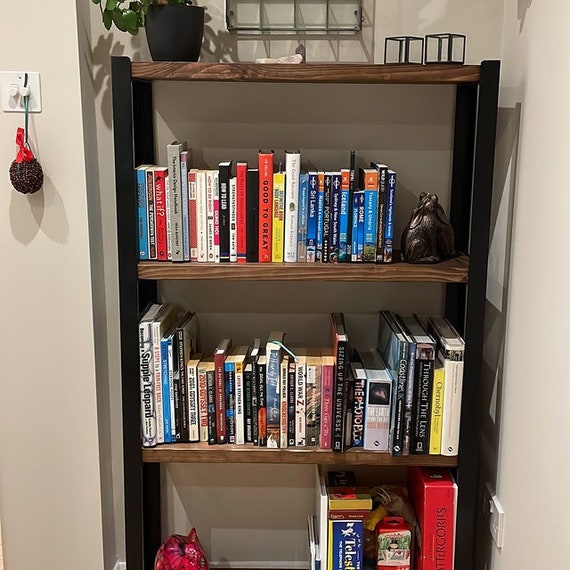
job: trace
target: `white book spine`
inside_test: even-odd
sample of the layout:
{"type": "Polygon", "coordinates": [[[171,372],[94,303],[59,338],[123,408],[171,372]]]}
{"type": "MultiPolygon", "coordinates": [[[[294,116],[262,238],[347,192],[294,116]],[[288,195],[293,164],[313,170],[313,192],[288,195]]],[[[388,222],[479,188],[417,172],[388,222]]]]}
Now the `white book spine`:
{"type": "Polygon", "coordinates": [[[154,368],[154,392],[156,419],[157,443],[164,443],[164,426],[163,407],[162,384],[162,369],[161,346],[161,323],[156,321],[152,323],[153,364],[154,368]]]}
{"type": "Polygon", "coordinates": [[[189,219],[188,223],[189,227],[190,257],[190,261],[198,261],[198,228],[197,205],[197,175],[198,169],[191,169],[188,176],[188,191],[189,197],[188,201],[189,219]]]}
{"type": "Polygon", "coordinates": [[[155,389],[154,378],[154,357],[152,337],[152,327],[150,322],[143,322],[139,324],[139,350],[140,372],[141,410],[141,421],[142,443],[143,447],[151,447],[157,445],[156,407],[154,393],[155,389]]]}
{"type": "Polygon", "coordinates": [[[236,444],[245,444],[245,408],[244,393],[243,370],[243,361],[236,359],[234,363],[235,398],[236,444]]]}
{"type": "Polygon", "coordinates": [[[182,231],[183,249],[183,261],[190,261],[189,236],[189,195],[188,172],[191,161],[191,153],[185,150],[180,153],[180,157],[181,192],[182,231]]]}
{"type": "Polygon", "coordinates": [[[198,240],[197,249],[197,260],[200,262],[208,262],[208,256],[207,238],[208,232],[207,209],[207,199],[206,170],[199,170],[196,174],[197,185],[196,190],[196,203],[197,225],[197,236],[198,240]]]}
{"type": "Polygon", "coordinates": [[[194,360],[195,361],[189,361],[187,367],[187,398],[188,402],[189,428],[189,441],[196,442],[200,440],[200,422],[198,386],[198,362],[194,360]]]}
{"type": "Polygon", "coordinates": [[[172,261],[183,261],[183,241],[182,218],[182,197],[181,174],[181,166],[180,153],[183,149],[182,143],[167,144],[167,155],[170,184],[166,195],[170,197],[170,216],[171,222],[168,235],[171,245],[172,261]]]}
{"type": "Polygon", "coordinates": [[[170,175],[165,177],[165,194],[166,216],[166,224],[167,246],[167,254],[168,260],[172,260],[172,241],[171,237],[172,215],[172,202],[170,188],[170,175]]]}
{"type": "Polygon", "coordinates": [[[230,178],[229,193],[229,219],[230,223],[229,227],[230,249],[230,262],[237,262],[237,181],[236,177],[230,178]]]}
{"type": "Polygon", "coordinates": [[[443,360],[444,366],[445,380],[442,423],[442,431],[441,454],[447,456],[454,456],[458,454],[460,429],[461,407],[463,376],[464,361],[443,360]]]}
{"type": "Polygon", "coordinates": [[[285,198],[284,221],[284,253],[283,258],[284,262],[297,262],[298,217],[299,185],[300,175],[300,162],[301,160],[299,151],[286,151],[285,156],[285,198]]]}
{"type": "Polygon", "coordinates": [[[177,442],[176,424],[175,388],[174,389],[175,381],[175,374],[173,356],[173,340],[170,339],[167,350],[168,360],[168,370],[169,380],[168,384],[169,388],[169,402],[163,402],[163,406],[170,405],[170,416],[171,420],[170,424],[171,430],[171,442],[177,442]]]}
{"type": "Polygon", "coordinates": [[[295,414],[295,446],[306,446],[306,359],[303,357],[299,357],[296,363],[295,414]]]}
{"type": "Polygon", "coordinates": [[[280,405],[279,416],[279,448],[288,448],[288,377],[289,359],[286,355],[281,361],[280,374],[278,388],[279,386],[279,393],[278,391],[280,405]]]}

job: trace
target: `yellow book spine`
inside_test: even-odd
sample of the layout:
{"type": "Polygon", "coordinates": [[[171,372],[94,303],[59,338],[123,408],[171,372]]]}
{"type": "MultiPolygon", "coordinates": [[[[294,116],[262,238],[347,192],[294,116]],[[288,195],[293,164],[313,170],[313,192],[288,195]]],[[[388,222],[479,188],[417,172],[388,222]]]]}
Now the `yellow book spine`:
{"type": "Polygon", "coordinates": [[[434,372],[432,398],[431,425],[430,432],[430,442],[429,453],[436,455],[441,454],[442,429],[443,411],[443,402],[445,383],[445,371],[442,364],[438,361],[435,367],[434,372]]]}
{"type": "Polygon", "coordinates": [[[273,174],[273,186],[272,229],[272,262],[283,262],[284,244],[284,209],[285,187],[285,172],[278,172],[273,174]]]}

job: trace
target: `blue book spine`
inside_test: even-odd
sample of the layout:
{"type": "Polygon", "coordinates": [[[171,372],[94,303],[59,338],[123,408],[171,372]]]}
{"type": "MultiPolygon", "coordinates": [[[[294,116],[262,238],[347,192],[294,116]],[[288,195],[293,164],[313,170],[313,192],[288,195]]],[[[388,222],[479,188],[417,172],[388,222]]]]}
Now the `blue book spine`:
{"type": "Polygon", "coordinates": [[[393,245],[394,223],[395,196],[396,190],[396,172],[392,170],[388,170],[387,175],[386,204],[386,212],[384,256],[384,262],[392,262],[393,245]]]}
{"type": "Polygon", "coordinates": [[[340,206],[339,229],[339,262],[351,261],[348,258],[348,252],[351,247],[348,243],[349,231],[349,222],[352,220],[350,202],[350,189],[341,189],[340,196],[340,206]]]}
{"type": "Polygon", "coordinates": [[[139,259],[144,260],[149,260],[148,227],[148,205],[146,179],[146,167],[143,166],[136,169],[137,199],[138,227],[139,253],[139,259]]]}
{"type": "Polygon", "coordinates": [[[310,172],[308,175],[308,201],[307,224],[307,262],[315,262],[316,260],[317,223],[318,213],[318,188],[317,172],[310,172]]]}
{"type": "Polygon", "coordinates": [[[329,262],[339,262],[339,257],[340,222],[341,200],[341,172],[333,172],[331,181],[330,220],[329,257],[329,262]]]}
{"type": "Polygon", "coordinates": [[[307,233],[308,211],[309,187],[308,173],[301,173],[299,177],[299,190],[298,213],[298,221],[297,226],[298,230],[297,237],[297,262],[307,262],[307,233]]]}
{"type": "Polygon", "coordinates": [[[235,405],[235,367],[234,363],[226,359],[224,366],[225,376],[225,389],[226,411],[226,421],[227,439],[228,443],[236,443],[236,428],[235,405]]]}
{"type": "Polygon", "coordinates": [[[188,161],[189,155],[188,151],[183,151],[181,154],[181,180],[182,202],[181,206],[182,212],[182,222],[183,244],[183,257],[184,261],[190,261],[189,229],[189,204],[188,175],[188,161]]]}
{"type": "Polygon", "coordinates": [[[330,566],[331,570],[363,570],[364,564],[364,525],[362,520],[333,520],[328,522],[330,526],[329,535],[331,542],[328,549],[331,555],[330,566]]]}
{"type": "Polygon", "coordinates": [[[357,253],[358,249],[358,220],[359,198],[361,191],[356,191],[353,193],[352,206],[352,224],[351,247],[351,261],[355,262],[358,261],[357,253]]]}
{"type": "Polygon", "coordinates": [[[164,430],[164,443],[172,443],[171,401],[171,381],[169,373],[168,354],[168,346],[172,341],[172,337],[161,339],[161,369],[162,391],[163,416],[164,430]]]}
{"type": "Polygon", "coordinates": [[[363,262],[375,262],[376,258],[377,226],[378,190],[365,190],[365,210],[364,233],[363,256],[363,262]]]}

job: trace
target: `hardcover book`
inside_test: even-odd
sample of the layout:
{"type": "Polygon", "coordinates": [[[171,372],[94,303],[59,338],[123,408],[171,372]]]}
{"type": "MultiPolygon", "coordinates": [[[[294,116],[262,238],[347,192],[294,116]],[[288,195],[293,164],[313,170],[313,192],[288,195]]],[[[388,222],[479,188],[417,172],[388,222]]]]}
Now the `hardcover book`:
{"type": "Polygon", "coordinates": [[[412,338],[415,344],[414,393],[414,398],[412,410],[412,426],[410,444],[410,454],[429,454],[429,440],[431,416],[431,407],[433,384],[433,378],[436,348],[435,341],[426,331],[416,315],[399,315],[399,319],[402,325],[412,338]]]}
{"type": "Polygon", "coordinates": [[[377,350],[357,351],[366,374],[367,383],[364,436],[364,449],[376,451],[390,451],[390,420],[392,404],[393,380],[382,358],[377,350]]]}
{"type": "Polygon", "coordinates": [[[190,256],[190,261],[198,262],[198,229],[197,206],[197,175],[198,169],[194,168],[191,168],[188,173],[188,224],[190,256]]]}
{"type": "Polygon", "coordinates": [[[216,420],[216,437],[218,445],[227,443],[226,410],[226,395],[225,372],[225,361],[232,345],[232,338],[225,338],[220,341],[214,353],[215,373],[215,398],[216,420]]]}
{"type": "Polygon", "coordinates": [[[436,356],[433,383],[431,414],[429,445],[429,454],[436,455],[441,454],[441,443],[443,416],[443,404],[445,385],[445,372],[442,361],[436,356]]]}
{"type": "Polygon", "coordinates": [[[345,429],[344,425],[345,403],[345,380],[347,371],[348,359],[348,350],[349,340],[342,313],[331,313],[331,319],[332,341],[333,353],[335,360],[335,366],[333,412],[332,451],[339,452],[344,451],[344,441],[345,429]]]}
{"type": "Polygon", "coordinates": [[[247,175],[248,163],[244,161],[236,162],[236,220],[237,258],[238,263],[246,262],[247,226],[247,175]]]}
{"type": "MultiPolygon", "coordinates": [[[[207,185],[206,180],[207,174],[205,169],[200,169],[196,171],[196,190],[197,242],[197,262],[208,262],[208,210],[207,185]]],[[[213,209],[213,201],[212,206],[213,209]]]]}
{"type": "Polygon", "coordinates": [[[282,345],[285,333],[278,331],[271,331],[266,342],[266,375],[265,373],[266,387],[267,423],[267,447],[279,448],[280,418],[280,412],[281,406],[279,394],[281,357],[282,355],[282,345]]]}
{"type": "Polygon", "coordinates": [[[321,449],[332,449],[333,422],[334,412],[334,387],[336,362],[335,358],[330,351],[324,353],[321,360],[322,366],[321,371],[322,375],[321,406],[320,445],[321,449]]]}
{"type": "Polygon", "coordinates": [[[274,154],[272,150],[260,150],[258,154],[259,190],[259,224],[258,247],[258,261],[263,263],[272,261],[272,202],[273,192],[274,154]]]}
{"type": "Polygon", "coordinates": [[[247,206],[246,221],[246,262],[257,262],[259,259],[259,194],[259,170],[256,168],[248,168],[246,176],[246,202],[247,206]]]}
{"type": "Polygon", "coordinates": [[[273,189],[272,212],[272,228],[271,232],[272,238],[272,262],[284,262],[284,225],[285,191],[285,173],[276,171],[273,175],[273,189]]]}
{"type": "Polygon", "coordinates": [[[438,354],[443,364],[445,379],[442,426],[441,454],[449,456],[458,455],[461,412],[465,342],[449,321],[442,316],[433,315],[428,320],[428,331],[436,341],[438,354]]]}
{"type": "Polygon", "coordinates": [[[154,371],[154,357],[152,327],[152,323],[161,308],[161,304],[151,304],[144,313],[139,322],[139,354],[140,376],[141,414],[141,427],[142,443],[143,447],[154,447],[157,443],[157,434],[154,371]]]}
{"type": "Polygon", "coordinates": [[[218,167],[218,181],[219,203],[219,235],[220,257],[220,262],[230,262],[230,179],[232,175],[232,160],[219,162],[218,167]]]}
{"type": "Polygon", "coordinates": [[[176,441],[177,429],[180,429],[180,420],[179,415],[177,421],[177,414],[175,398],[173,355],[173,341],[174,329],[169,329],[160,340],[161,361],[162,407],[163,426],[162,439],[159,443],[170,443],[176,441]]]}
{"type": "Polygon", "coordinates": [[[229,261],[234,263],[237,262],[237,179],[235,176],[230,178],[229,189],[229,218],[230,216],[229,232],[230,244],[229,261]]]}
{"type": "Polygon", "coordinates": [[[139,260],[149,260],[148,224],[148,205],[147,182],[146,170],[152,165],[141,165],[136,168],[137,200],[137,234],[139,245],[139,260]]]}
{"type": "Polygon", "coordinates": [[[231,358],[234,367],[235,397],[235,423],[236,427],[235,434],[235,443],[239,445],[245,443],[245,432],[246,416],[245,411],[246,405],[244,383],[244,370],[249,351],[249,347],[245,345],[241,345],[232,349],[231,358]]]}
{"type": "Polygon", "coordinates": [[[299,150],[285,150],[285,187],[284,230],[284,247],[283,260],[286,262],[297,262],[297,256],[298,223],[299,195],[301,156],[299,150]]]}
{"type": "Polygon", "coordinates": [[[167,153],[169,184],[170,214],[170,231],[169,238],[171,246],[172,257],[172,261],[184,261],[183,238],[183,219],[182,210],[183,206],[180,153],[186,149],[186,142],[181,142],[175,141],[167,145],[167,153]]]}
{"type": "Polygon", "coordinates": [[[187,392],[188,398],[187,402],[188,412],[188,441],[192,442],[207,441],[207,408],[206,379],[204,374],[203,386],[200,379],[199,368],[200,362],[204,355],[200,352],[196,352],[191,355],[186,364],[187,388],[187,392]],[[205,431],[204,439],[202,440],[201,430],[204,425],[205,431]],[[205,397],[202,405],[200,392],[203,392],[205,397]],[[202,416],[204,419],[204,424],[202,424],[202,416]]]}
{"type": "Polygon", "coordinates": [[[168,175],[168,171],[167,167],[155,166],[149,169],[153,176],[154,198],[155,229],[156,235],[156,259],[166,261],[168,258],[168,243],[169,239],[167,233],[167,217],[166,212],[167,208],[166,195],[166,179],[168,175]]]}

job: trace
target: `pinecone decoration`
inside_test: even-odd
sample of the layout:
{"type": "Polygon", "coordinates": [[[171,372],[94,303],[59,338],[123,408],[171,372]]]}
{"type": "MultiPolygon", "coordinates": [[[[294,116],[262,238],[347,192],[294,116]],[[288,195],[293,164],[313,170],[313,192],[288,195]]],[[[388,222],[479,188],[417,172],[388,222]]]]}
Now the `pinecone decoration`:
{"type": "Polygon", "coordinates": [[[35,157],[28,161],[17,162],[15,159],[11,164],[9,171],[10,179],[13,186],[17,191],[26,194],[32,194],[40,190],[43,184],[44,178],[43,169],[35,157]]]}

